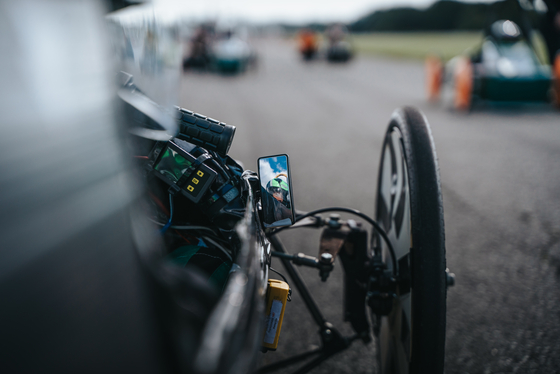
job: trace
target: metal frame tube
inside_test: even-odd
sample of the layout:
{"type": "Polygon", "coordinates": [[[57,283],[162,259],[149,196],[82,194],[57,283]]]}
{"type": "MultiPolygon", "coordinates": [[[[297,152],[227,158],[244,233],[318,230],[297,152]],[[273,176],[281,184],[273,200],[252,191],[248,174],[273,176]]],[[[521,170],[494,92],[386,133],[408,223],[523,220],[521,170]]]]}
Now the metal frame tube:
{"type": "MultiPolygon", "coordinates": [[[[326,321],[315,301],[311,295],[301,276],[289,259],[283,258],[280,257],[281,262],[292,280],[313,318],[319,327],[323,327],[325,325],[326,321]]],[[[287,253],[285,249],[277,236],[271,236],[269,240],[277,252],[287,253]]]]}

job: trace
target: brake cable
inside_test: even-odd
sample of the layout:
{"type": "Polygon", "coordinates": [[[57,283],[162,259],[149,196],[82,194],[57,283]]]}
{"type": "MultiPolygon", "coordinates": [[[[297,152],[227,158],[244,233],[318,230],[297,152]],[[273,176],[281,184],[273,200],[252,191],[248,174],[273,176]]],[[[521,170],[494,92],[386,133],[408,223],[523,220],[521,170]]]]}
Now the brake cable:
{"type": "MultiPolygon", "coordinates": [[[[348,208],[340,207],[333,207],[331,208],[324,208],[309,212],[305,214],[301,215],[297,217],[295,223],[296,223],[304,219],[321,213],[332,212],[341,212],[353,214],[360,217],[365,220],[375,228],[375,229],[381,236],[387,245],[391,257],[392,263],[393,273],[395,277],[398,275],[397,268],[396,255],[393,247],[387,235],[377,222],[372,219],[368,216],[361,212],[357,210],[348,208]]],[[[270,235],[275,235],[284,230],[292,227],[288,226],[286,227],[278,228],[270,233],[270,235]]]]}

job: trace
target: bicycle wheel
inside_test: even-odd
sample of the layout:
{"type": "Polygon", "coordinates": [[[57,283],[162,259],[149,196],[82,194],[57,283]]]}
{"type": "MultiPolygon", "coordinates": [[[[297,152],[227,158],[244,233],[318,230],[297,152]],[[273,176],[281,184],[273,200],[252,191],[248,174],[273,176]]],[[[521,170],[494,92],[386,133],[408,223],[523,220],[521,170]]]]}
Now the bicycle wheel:
{"type": "MultiPolygon", "coordinates": [[[[446,274],[443,207],[436,154],[430,128],[422,113],[417,109],[406,107],[394,111],[386,133],[379,171],[376,210],[376,219],[386,231],[395,250],[399,273],[396,299],[390,314],[386,316],[374,316],[379,323],[377,337],[381,373],[443,373],[446,317],[446,274]]],[[[389,269],[393,266],[386,245],[380,242],[383,258],[389,269]]]]}

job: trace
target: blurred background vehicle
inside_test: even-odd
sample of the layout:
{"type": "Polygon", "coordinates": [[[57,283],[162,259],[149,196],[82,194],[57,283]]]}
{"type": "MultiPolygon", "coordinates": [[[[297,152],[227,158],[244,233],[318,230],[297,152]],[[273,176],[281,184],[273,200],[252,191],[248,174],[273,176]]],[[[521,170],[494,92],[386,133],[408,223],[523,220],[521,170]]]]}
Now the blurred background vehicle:
{"type": "Polygon", "coordinates": [[[312,59],[316,56],[319,47],[318,42],[318,37],[316,33],[312,30],[308,28],[303,28],[305,29],[300,30],[298,34],[298,45],[299,51],[306,62],[312,59]]]}
{"type": "Polygon", "coordinates": [[[218,72],[229,74],[241,73],[252,67],[256,67],[257,59],[256,52],[244,37],[240,36],[241,32],[237,32],[232,29],[229,29],[217,35],[212,47],[212,55],[213,63],[218,72]]]}
{"type": "Polygon", "coordinates": [[[183,62],[183,71],[193,70],[215,72],[226,74],[237,74],[246,71],[247,69],[256,67],[257,61],[257,55],[255,50],[249,41],[249,31],[247,27],[228,25],[224,27],[211,22],[207,22],[197,27],[189,41],[183,62]]]}
{"type": "Polygon", "coordinates": [[[342,24],[338,23],[332,25],[327,28],[326,32],[326,36],[328,43],[326,57],[329,62],[346,62],[351,59],[353,54],[352,50],[352,46],[348,40],[348,30],[346,26],[342,24]]]}
{"type": "Polygon", "coordinates": [[[541,63],[529,38],[524,34],[516,23],[508,20],[500,20],[494,22],[487,30],[481,45],[464,55],[454,57],[444,65],[439,57],[432,55],[427,57],[426,66],[428,99],[434,101],[438,99],[443,85],[447,85],[453,96],[453,107],[460,110],[469,109],[475,100],[534,102],[552,102],[559,106],[558,95],[555,89],[553,72],[549,65],[541,63]]]}
{"type": "Polygon", "coordinates": [[[210,65],[211,59],[211,41],[212,37],[211,35],[212,29],[210,25],[201,25],[196,30],[189,43],[187,55],[184,57],[183,64],[183,70],[186,70],[194,68],[199,69],[206,69],[210,65]]]}

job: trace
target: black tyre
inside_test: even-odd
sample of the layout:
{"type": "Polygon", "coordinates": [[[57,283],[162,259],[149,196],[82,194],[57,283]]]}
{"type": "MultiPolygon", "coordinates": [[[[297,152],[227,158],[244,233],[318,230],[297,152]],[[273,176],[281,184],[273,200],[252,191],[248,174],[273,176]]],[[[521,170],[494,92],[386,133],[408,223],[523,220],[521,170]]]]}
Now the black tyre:
{"type": "MultiPolygon", "coordinates": [[[[395,250],[399,272],[397,294],[391,313],[387,316],[375,316],[379,329],[376,333],[381,373],[443,373],[446,318],[446,272],[443,207],[436,153],[429,125],[421,112],[415,108],[403,107],[393,113],[384,141],[379,171],[376,210],[376,219],[386,231],[395,250]]],[[[381,242],[384,261],[391,270],[391,258],[385,244],[381,242]]]]}

